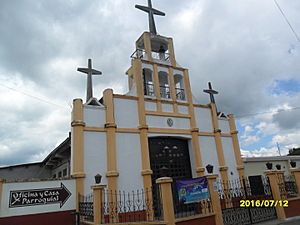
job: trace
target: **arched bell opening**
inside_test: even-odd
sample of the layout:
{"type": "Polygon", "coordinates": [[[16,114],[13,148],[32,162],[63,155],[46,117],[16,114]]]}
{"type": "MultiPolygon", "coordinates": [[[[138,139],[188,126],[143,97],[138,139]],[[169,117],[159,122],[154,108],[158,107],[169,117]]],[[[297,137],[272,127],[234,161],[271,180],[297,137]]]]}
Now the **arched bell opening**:
{"type": "Polygon", "coordinates": [[[174,76],[175,92],[177,101],[178,100],[186,100],[185,92],[184,81],[183,76],[180,74],[175,74],[174,76]]]}
{"type": "Polygon", "coordinates": [[[153,77],[153,73],[151,69],[145,68],[143,70],[143,79],[144,91],[144,95],[151,96],[155,96],[154,88],[153,77]]]}
{"type": "Polygon", "coordinates": [[[170,97],[170,88],[169,84],[168,73],[163,71],[160,71],[158,74],[159,82],[160,92],[160,96],[161,98],[165,98],[169,99],[170,97]]]}

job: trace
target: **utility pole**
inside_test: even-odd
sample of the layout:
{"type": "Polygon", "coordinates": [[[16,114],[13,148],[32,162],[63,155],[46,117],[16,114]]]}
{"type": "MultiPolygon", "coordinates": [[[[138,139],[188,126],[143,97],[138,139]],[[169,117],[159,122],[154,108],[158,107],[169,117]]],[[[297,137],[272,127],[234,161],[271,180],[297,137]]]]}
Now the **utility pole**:
{"type": "Polygon", "coordinates": [[[276,142],[277,147],[279,155],[281,156],[281,152],[280,147],[278,142],[276,142]]]}

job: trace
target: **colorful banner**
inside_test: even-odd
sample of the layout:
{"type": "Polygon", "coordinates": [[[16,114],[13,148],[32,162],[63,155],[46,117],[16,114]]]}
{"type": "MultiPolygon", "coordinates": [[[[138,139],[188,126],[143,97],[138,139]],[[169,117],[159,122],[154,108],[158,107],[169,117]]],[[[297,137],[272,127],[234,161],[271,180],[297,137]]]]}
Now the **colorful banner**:
{"type": "Polygon", "coordinates": [[[182,180],[177,180],[176,183],[178,193],[179,201],[182,203],[187,204],[195,202],[198,202],[204,199],[208,199],[209,198],[208,185],[206,177],[197,177],[199,178],[194,178],[182,180]]]}

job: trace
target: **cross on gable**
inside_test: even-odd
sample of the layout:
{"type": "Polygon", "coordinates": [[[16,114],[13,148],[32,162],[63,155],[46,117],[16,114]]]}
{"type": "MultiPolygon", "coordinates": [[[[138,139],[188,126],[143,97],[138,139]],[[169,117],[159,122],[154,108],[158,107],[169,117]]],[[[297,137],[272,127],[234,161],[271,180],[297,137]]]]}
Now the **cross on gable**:
{"type": "Polygon", "coordinates": [[[215,103],[214,95],[217,94],[218,94],[218,92],[212,89],[212,87],[211,82],[208,82],[209,89],[202,90],[204,91],[202,92],[208,93],[210,96],[211,103],[215,103]]]}
{"type": "Polygon", "coordinates": [[[151,0],[148,0],[148,8],[147,6],[135,5],[136,8],[148,13],[149,21],[149,29],[151,34],[157,35],[157,33],[154,19],[154,15],[166,16],[165,15],[165,13],[153,8],[151,0]]]}
{"type": "Polygon", "coordinates": [[[100,71],[96,70],[92,68],[92,60],[90,59],[88,59],[88,68],[77,68],[77,71],[87,74],[87,91],[86,102],[88,102],[92,97],[93,99],[93,94],[92,79],[92,75],[100,75],[103,73],[100,71]]]}

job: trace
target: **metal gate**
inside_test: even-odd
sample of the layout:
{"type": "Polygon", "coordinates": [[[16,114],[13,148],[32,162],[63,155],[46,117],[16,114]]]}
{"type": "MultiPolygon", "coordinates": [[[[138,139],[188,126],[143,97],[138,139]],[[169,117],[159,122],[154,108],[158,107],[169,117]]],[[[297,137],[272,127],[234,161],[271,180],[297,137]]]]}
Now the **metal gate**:
{"type": "MultiPolygon", "coordinates": [[[[178,138],[170,137],[156,137],[152,138],[149,138],[150,162],[152,171],[153,171],[152,177],[153,193],[153,197],[154,205],[159,202],[158,196],[157,189],[155,181],[160,177],[165,176],[173,178],[173,184],[175,184],[178,179],[188,178],[192,178],[192,174],[191,169],[189,152],[187,140],[178,138]]],[[[179,207],[176,185],[172,185],[173,189],[174,209],[176,214],[182,213],[182,207],[179,207]]],[[[188,210],[190,211],[194,209],[194,206],[190,206],[188,210]]],[[[153,207],[157,210],[154,211],[157,211],[158,207],[153,207]]],[[[154,213],[158,216],[158,212],[154,213]]]]}
{"type": "Polygon", "coordinates": [[[265,221],[277,219],[275,207],[266,207],[263,203],[261,206],[262,200],[269,200],[273,199],[272,194],[268,180],[265,177],[259,176],[254,177],[246,178],[242,180],[226,181],[220,181],[218,186],[219,188],[219,196],[221,204],[223,220],[225,225],[238,225],[242,224],[244,225],[253,224],[265,221]]]}

